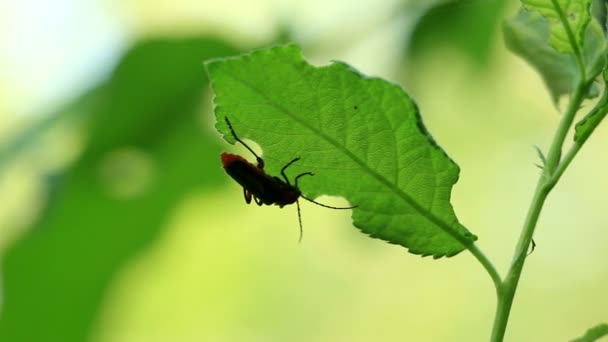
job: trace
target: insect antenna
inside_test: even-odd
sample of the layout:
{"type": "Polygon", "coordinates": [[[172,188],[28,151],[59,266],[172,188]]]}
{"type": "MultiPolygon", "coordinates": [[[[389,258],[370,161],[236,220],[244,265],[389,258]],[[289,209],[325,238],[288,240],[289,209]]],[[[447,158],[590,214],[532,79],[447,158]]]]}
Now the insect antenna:
{"type": "MultiPolygon", "coordinates": [[[[332,209],[336,209],[340,210],[345,209],[352,209],[358,207],[357,205],[349,207],[336,207],[323,204],[315,201],[301,194],[300,193],[300,197],[301,197],[308,201],[318,205],[324,207],[332,209]]],[[[306,172],[296,176],[295,181],[295,187],[298,188],[298,181],[300,177],[307,175],[313,176],[315,174],[311,172],[306,172]]]]}
{"type": "Polygon", "coordinates": [[[250,147],[237,136],[228,118],[229,117],[225,117],[225,120],[232,134],[236,141],[240,143],[245,147],[256,157],[256,161],[258,162],[258,167],[263,168],[264,164],[264,163],[263,159],[256,154],[250,147]]]}
{"type": "Polygon", "coordinates": [[[348,207],[336,207],[323,204],[315,201],[303,195],[299,196],[301,197],[308,201],[320,206],[327,208],[340,210],[347,209],[351,209],[359,207],[357,205],[348,207]]]}

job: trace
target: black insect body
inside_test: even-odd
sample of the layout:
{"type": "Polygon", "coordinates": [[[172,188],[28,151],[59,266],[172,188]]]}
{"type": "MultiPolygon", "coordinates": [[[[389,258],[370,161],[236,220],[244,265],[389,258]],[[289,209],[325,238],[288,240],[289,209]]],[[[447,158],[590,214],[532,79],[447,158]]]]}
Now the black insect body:
{"type": "MultiPolygon", "coordinates": [[[[254,165],[238,155],[227,153],[222,153],[221,157],[223,166],[227,173],[243,187],[246,202],[250,203],[253,198],[258,205],[277,205],[281,207],[296,202],[301,195],[301,193],[297,187],[290,184],[284,173],[284,169],[292,163],[298,160],[297,158],[283,168],[282,173],[284,177],[285,181],[277,177],[271,176],[265,173],[263,168],[254,165]]],[[[305,173],[298,176],[308,175],[312,173],[305,173]]]]}
{"type": "Polygon", "coordinates": [[[225,120],[235,140],[244,146],[256,157],[257,165],[252,164],[241,156],[225,152],[221,154],[221,159],[223,167],[228,174],[238,183],[243,187],[245,200],[249,204],[253,198],[258,205],[277,205],[282,208],[283,206],[296,203],[300,228],[300,239],[301,241],[303,231],[299,203],[298,199],[301,197],[320,206],[333,209],[351,209],[357,207],[335,207],[322,204],[303,196],[298,187],[298,181],[300,177],[307,175],[315,175],[311,172],[307,172],[297,175],[292,186],[284,171],[291,165],[300,159],[299,157],[292,160],[281,169],[281,175],[283,179],[275,176],[268,175],[264,170],[264,160],[260,157],[246,144],[237,136],[227,116],[225,120]]]}

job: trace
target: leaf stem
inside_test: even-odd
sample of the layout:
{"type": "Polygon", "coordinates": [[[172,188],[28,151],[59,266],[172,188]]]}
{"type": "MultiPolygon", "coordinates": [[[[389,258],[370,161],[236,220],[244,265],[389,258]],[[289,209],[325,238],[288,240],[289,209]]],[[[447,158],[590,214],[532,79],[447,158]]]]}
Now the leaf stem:
{"type": "Polygon", "coordinates": [[[554,136],[547,158],[547,164],[539,179],[514,255],[511,266],[502,284],[498,290],[498,300],[491,341],[496,342],[503,341],[514,297],[532,239],[537,222],[547,197],[580,148],[580,144],[575,144],[560,164],[562,147],[568,132],[572,125],[575,116],[591,84],[587,81],[583,81],[578,84],[571,97],[569,105],[554,136]]]}
{"type": "Polygon", "coordinates": [[[472,255],[479,261],[486,270],[490,276],[498,293],[499,289],[500,290],[502,282],[499,274],[496,269],[491,262],[475,244],[472,243],[466,247],[472,255]]]}

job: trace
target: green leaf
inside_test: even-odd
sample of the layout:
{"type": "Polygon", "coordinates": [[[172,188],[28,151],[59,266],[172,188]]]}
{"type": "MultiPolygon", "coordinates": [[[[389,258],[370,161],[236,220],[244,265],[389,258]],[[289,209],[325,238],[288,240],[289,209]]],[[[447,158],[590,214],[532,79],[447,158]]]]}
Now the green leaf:
{"type": "Polygon", "coordinates": [[[592,342],[596,341],[602,337],[607,336],[608,336],[608,324],[604,323],[589,329],[585,334],[585,335],[579,338],[570,341],[573,342],[592,342]]]}
{"type": "MultiPolygon", "coordinates": [[[[586,31],[583,49],[583,58],[586,70],[586,74],[587,80],[591,80],[602,73],[608,62],[608,43],[606,39],[606,35],[600,24],[594,19],[589,24],[586,31]]],[[[596,90],[596,94],[600,91],[596,90]]]]}
{"type": "Polygon", "coordinates": [[[550,93],[554,103],[556,103],[560,95],[569,94],[573,87],[575,82],[577,71],[576,59],[573,55],[560,53],[550,46],[548,43],[550,32],[548,23],[544,18],[537,14],[525,10],[521,10],[518,15],[504,23],[503,30],[506,45],[511,51],[520,56],[530,63],[539,73],[542,77],[550,93]]]}
{"type": "Polygon", "coordinates": [[[574,53],[583,46],[585,31],[591,17],[589,9],[592,0],[522,0],[523,7],[530,11],[537,11],[544,17],[548,19],[550,26],[550,37],[549,42],[557,51],[565,53],[574,53]],[[573,36],[575,42],[570,42],[569,33],[573,36]]]}
{"type": "Polygon", "coordinates": [[[541,169],[544,169],[546,166],[546,158],[544,154],[540,148],[538,146],[534,145],[534,149],[535,149],[539,158],[541,162],[541,164],[537,164],[535,165],[541,169]]]}
{"type": "Polygon", "coordinates": [[[201,134],[200,119],[201,102],[208,85],[201,61],[207,58],[233,54],[237,51],[218,40],[199,37],[186,39],[151,39],[139,43],[127,52],[108,81],[101,85],[94,102],[86,107],[89,126],[87,143],[82,154],[62,176],[50,198],[44,214],[25,236],[10,248],[2,260],[3,299],[0,320],[0,341],[51,341],[74,342],[86,341],[89,337],[107,288],[118,271],[124,267],[130,258],[137,255],[157,239],[177,203],[197,190],[219,186],[225,179],[217,166],[218,142],[210,136],[201,134]]]}
{"type": "MultiPolygon", "coordinates": [[[[511,51],[520,56],[532,65],[539,73],[543,79],[555,104],[561,95],[570,94],[576,84],[580,79],[578,66],[576,57],[571,53],[561,53],[549,44],[551,30],[548,21],[537,13],[524,10],[521,10],[518,15],[504,23],[503,30],[506,45],[511,51]]],[[[586,79],[593,79],[602,71],[606,64],[606,58],[607,48],[604,34],[599,24],[594,20],[587,27],[584,44],[582,48],[583,59],[586,69],[586,79]]],[[[594,84],[586,97],[596,97],[599,91],[598,86],[594,84]]]]}
{"type": "Polygon", "coordinates": [[[358,207],[353,210],[353,220],[356,227],[373,237],[406,247],[412,253],[438,257],[455,255],[476,239],[457,219],[449,201],[452,187],[458,178],[459,168],[434,141],[423,125],[416,105],[401,88],[382,79],[365,77],[344,63],[336,62],[324,67],[313,67],[304,60],[299,46],[289,45],[259,51],[233,58],[208,62],[207,66],[215,96],[217,127],[227,141],[234,142],[223,117],[229,117],[237,133],[242,137],[252,139],[263,148],[268,174],[278,175],[282,166],[298,155],[302,158],[287,171],[292,176],[305,172],[315,172],[315,176],[300,179],[301,190],[310,198],[324,194],[344,197],[358,207]]]}

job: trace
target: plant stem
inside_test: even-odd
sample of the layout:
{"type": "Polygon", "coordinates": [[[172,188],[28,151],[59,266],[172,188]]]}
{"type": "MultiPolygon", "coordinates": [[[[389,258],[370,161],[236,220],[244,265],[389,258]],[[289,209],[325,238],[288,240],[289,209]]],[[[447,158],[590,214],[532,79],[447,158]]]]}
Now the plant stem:
{"type": "Polygon", "coordinates": [[[515,255],[511,267],[500,288],[497,292],[498,296],[497,305],[491,341],[498,342],[503,341],[514,297],[524,264],[529,246],[533,236],[534,230],[543,206],[544,202],[548,195],[551,188],[543,185],[544,182],[542,177],[535,192],[529,212],[517,246],[515,255]]]}
{"type": "Polygon", "coordinates": [[[572,125],[575,115],[578,110],[591,83],[582,81],[575,89],[566,112],[563,116],[550,147],[545,168],[539,179],[514,255],[509,271],[497,292],[498,296],[497,305],[491,341],[496,342],[503,341],[513,301],[537,222],[545,201],[551,191],[580,148],[577,143],[560,165],[562,147],[568,132],[572,125]]]}
{"type": "Polygon", "coordinates": [[[551,144],[547,158],[547,165],[539,181],[542,181],[544,176],[548,179],[551,176],[561,159],[561,153],[564,141],[571,126],[575,116],[583,100],[585,94],[589,88],[591,82],[585,82],[580,84],[575,89],[566,112],[563,116],[557,131],[551,144]]]}

